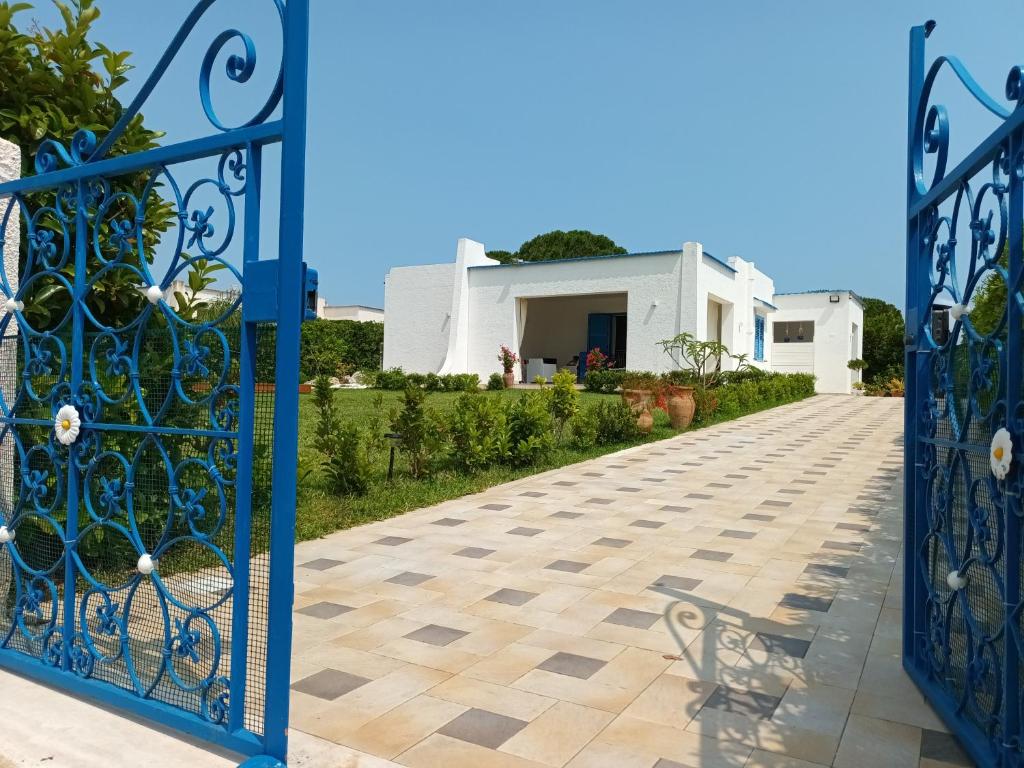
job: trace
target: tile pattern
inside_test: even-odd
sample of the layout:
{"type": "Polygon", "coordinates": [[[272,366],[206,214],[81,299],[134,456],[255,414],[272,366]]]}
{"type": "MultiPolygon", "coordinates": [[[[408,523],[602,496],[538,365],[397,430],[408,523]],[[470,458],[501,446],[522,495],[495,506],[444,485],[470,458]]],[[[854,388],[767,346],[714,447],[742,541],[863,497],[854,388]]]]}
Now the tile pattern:
{"type": "Polygon", "coordinates": [[[718,768],[811,768],[874,765],[949,768],[971,764],[900,667],[901,400],[823,396],[557,470],[300,545],[297,550],[292,728],[374,756],[383,765],[518,768],[718,768]],[[348,609],[323,619],[332,605],[348,609]]]}

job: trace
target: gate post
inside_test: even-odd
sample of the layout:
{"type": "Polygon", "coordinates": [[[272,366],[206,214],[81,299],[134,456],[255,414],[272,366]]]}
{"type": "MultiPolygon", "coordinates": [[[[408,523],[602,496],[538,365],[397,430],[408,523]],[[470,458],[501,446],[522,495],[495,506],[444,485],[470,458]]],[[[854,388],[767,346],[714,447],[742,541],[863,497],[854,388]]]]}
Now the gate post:
{"type": "MultiPolygon", "coordinates": [[[[904,600],[903,623],[903,658],[905,666],[914,658],[913,651],[916,630],[915,611],[926,602],[927,592],[917,572],[917,554],[913,547],[922,540],[916,531],[916,526],[925,524],[916,507],[917,492],[924,479],[920,477],[917,467],[917,415],[915,408],[920,387],[919,377],[924,366],[920,349],[921,309],[927,305],[927,270],[921,267],[928,257],[921,245],[921,221],[926,217],[923,213],[907,220],[905,344],[904,457],[904,589],[913,599],[904,600]]],[[[908,95],[907,194],[908,211],[918,193],[914,164],[917,114],[922,93],[925,73],[925,41],[935,24],[930,21],[923,25],[912,27],[910,34],[909,84],[908,95]]]]}
{"type": "MultiPolygon", "coordinates": [[[[11,206],[4,231],[0,235],[3,245],[2,252],[4,273],[12,289],[17,290],[19,277],[18,273],[20,242],[20,209],[15,201],[11,206]]],[[[14,508],[14,440],[8,435],[0,435],[0,522],[9,520],[14,508]]],[[[5,403],[10,403],[17,386],[16,375],[17,341],[0,344],[0,389],[5,403]]],[[[21,178],[21,152],[19,146],[0,138],[0,184],[21,178]]],[[[0,544],[0,618],[6,615],[13,576],[13,567],[10,551],[0,544]]],[[[17,337],[18,327],[15,322],[9,322],[2,335],[17,337]]],[[[12,199],[0,197],[0,213],[6,209],[5,200],[12,199]]]]}

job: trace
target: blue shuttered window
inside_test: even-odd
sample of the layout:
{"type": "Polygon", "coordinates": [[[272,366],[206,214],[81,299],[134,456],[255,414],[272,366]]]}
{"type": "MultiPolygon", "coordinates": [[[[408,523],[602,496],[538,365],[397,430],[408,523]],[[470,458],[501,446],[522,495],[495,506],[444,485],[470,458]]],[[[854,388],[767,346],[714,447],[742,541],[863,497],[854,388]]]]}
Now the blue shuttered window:
{"type": "Polygon", "coordinates": [[[765,317],[755,313],[755,329],[754,352],[754,361],[764,361],[765,317]]]}

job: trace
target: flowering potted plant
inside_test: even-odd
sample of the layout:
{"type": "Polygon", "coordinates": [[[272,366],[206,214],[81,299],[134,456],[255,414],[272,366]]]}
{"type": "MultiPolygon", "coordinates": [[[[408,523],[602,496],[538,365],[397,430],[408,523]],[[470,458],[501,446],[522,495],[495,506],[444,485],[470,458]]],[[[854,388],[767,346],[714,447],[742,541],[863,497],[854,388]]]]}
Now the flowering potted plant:
{"type": "Polygon", "coordinates": [[[613,367],[614,363],[599,347],[596,347],[589,351],[586,358],[586,371],[596,370],[600,370],[613,367]]]}
{"type": "Polygon", "coordinates": [[[502,364],[503,372],[503,377],[505,388],[512,388],[515,383],[515,375],[513,372],[515,364],[520,361],[517,354],[504,345],[501,345],[498,360],[502,364]]]}

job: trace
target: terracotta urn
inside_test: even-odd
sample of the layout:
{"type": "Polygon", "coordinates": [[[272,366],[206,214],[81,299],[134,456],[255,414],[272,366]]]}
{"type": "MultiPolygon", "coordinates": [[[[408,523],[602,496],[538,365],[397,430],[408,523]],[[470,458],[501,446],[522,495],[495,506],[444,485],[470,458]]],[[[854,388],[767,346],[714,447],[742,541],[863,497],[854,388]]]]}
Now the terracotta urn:
{"type": "Polygon", "coordinates": [[[632,409],[634,413],[638,413],[642,410],[649,410],[653,402],[653,392],[649,390],[637,389],[623,389],[621,395],[624,402],[632,409]]]}
{"type": "Polygon", "coordinates": [[[653,417],[650,412],[650,411],[645,408],[640,414],[637,419],[637,426],[642,434],[648,434],[652,431],[654,422],[653,417]]]}
{"type": "Polygon", "coordinates": [[[667,399],[667,408],[671,426],[675,429],[685,429],[692,423],[696,408],[692,387],[673,387],[667,399]]]}
{"type": "Polygon", "coordinates": [[[504,385],[506,389],[510,389],[514,387],[515,383],[515,375],[513,371],[505,371],[503,375],[503,379],[504,385]]]}

